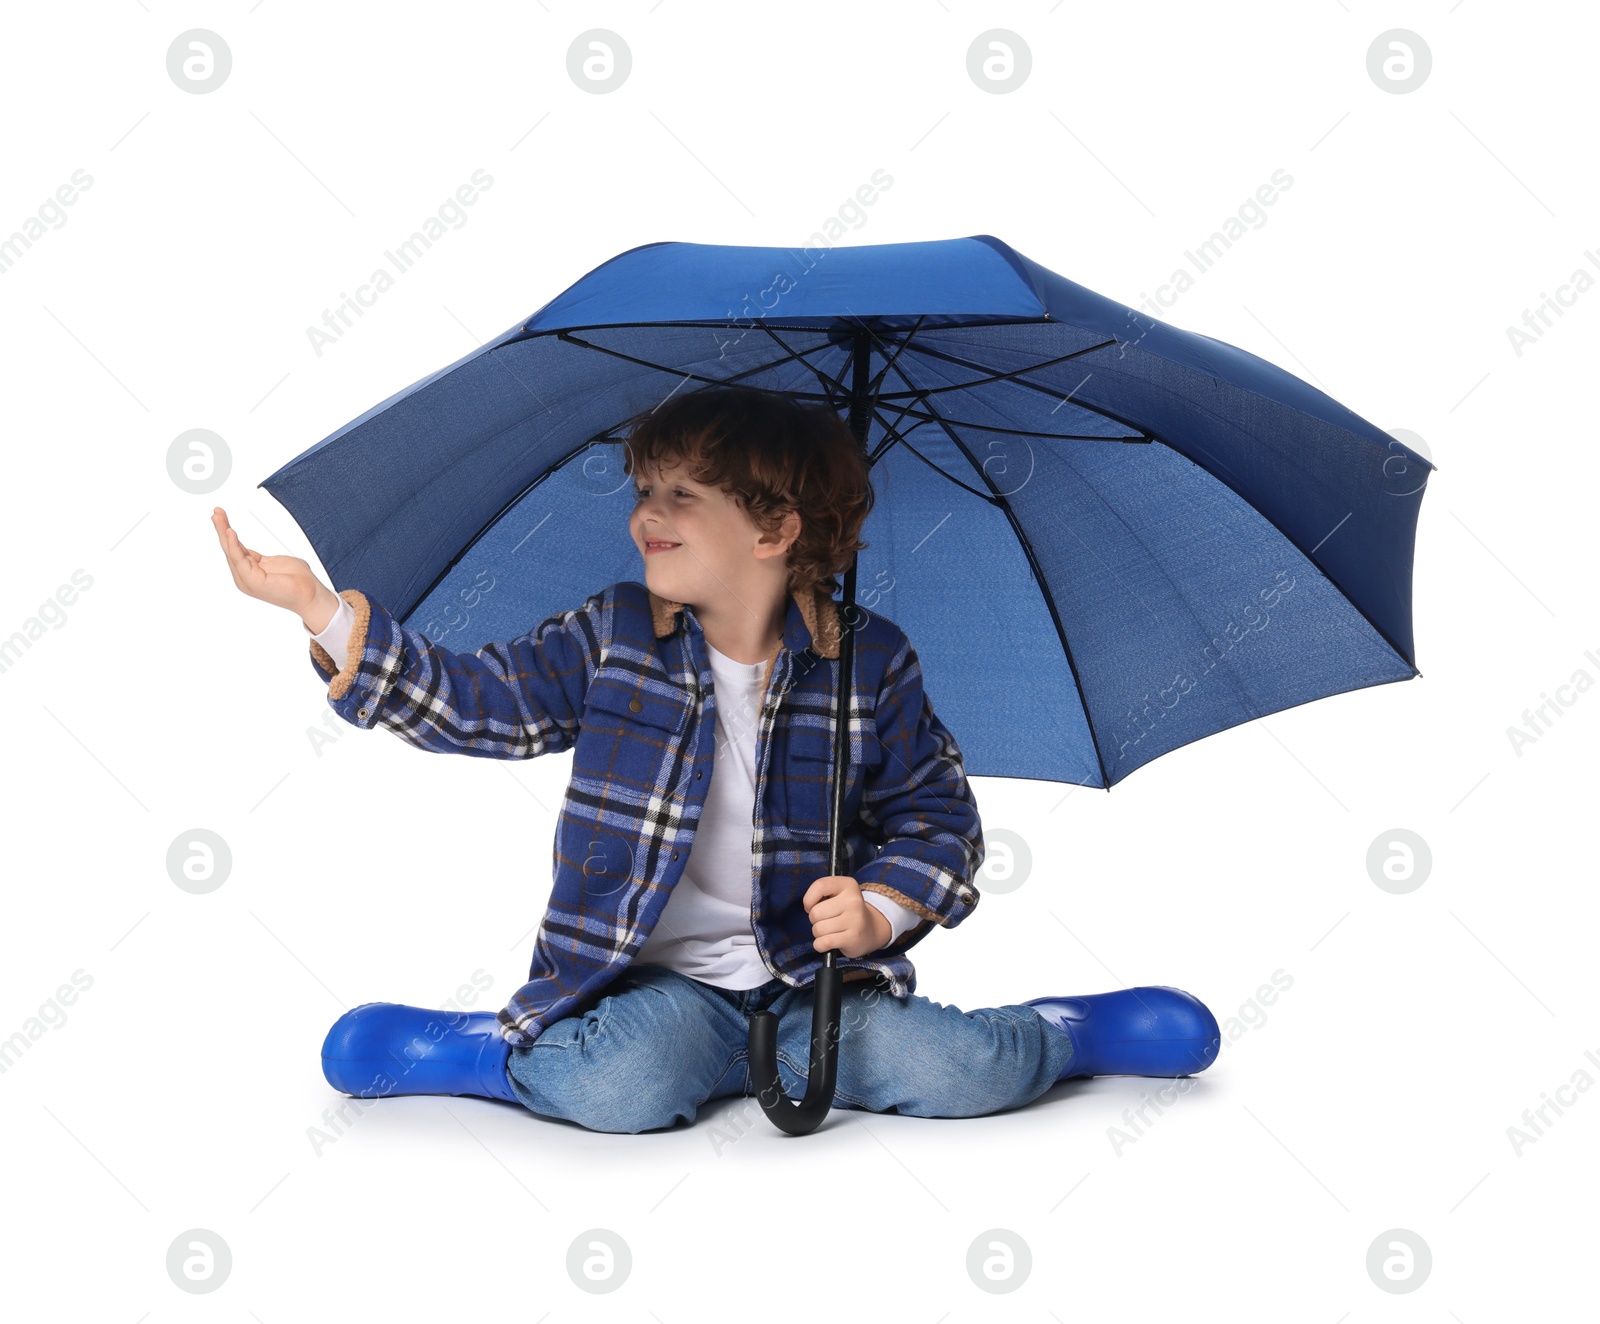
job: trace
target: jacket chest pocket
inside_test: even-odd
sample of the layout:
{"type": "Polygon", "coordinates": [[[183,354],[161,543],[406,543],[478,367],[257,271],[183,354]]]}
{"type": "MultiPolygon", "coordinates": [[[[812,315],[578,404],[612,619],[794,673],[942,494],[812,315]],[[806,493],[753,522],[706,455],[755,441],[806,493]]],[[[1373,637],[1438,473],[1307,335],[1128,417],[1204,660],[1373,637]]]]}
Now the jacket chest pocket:
{"type": "MultiPolygon", "coordinates": [[[[786,757],[782,767],[772,769],[773,778],[782,787],[783,825],[792,836],[810,842],[828,842],[832,808],[834,740],[830,727],[793,727],[786,734],[786,757]]],[[[848,761],[846,789],[840,825],[847,833],[859,814],[865,778],[868,770],[876,768],[882,752],[869,718],[864,719],[848,761]]]]}
{"type": "Polygon", "coordinates": [[[679,742],[692,710],[690,695],[673,685],[664,673],[641,673],[602,667],[594,676],[587,691],[574,771],[602,778],[626,780],[640,786],[653,786],[664,754],[679,742]]]}

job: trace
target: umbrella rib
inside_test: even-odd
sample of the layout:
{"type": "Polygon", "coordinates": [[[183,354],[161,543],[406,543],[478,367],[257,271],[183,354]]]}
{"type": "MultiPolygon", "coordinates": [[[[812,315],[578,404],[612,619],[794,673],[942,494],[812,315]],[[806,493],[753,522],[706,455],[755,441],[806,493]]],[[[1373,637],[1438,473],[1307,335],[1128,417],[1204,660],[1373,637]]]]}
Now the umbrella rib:
{"type": "Polygon", "coordinates": [[[1144,432],[1127,436],[1094,434],[1058,433],[1022,428],[1011,428],[961,419],[956,419],[934,413],[919,413],[908,407],[902,411],[906,416],[915,417],[927,422],[949,423],[970,429],[1006,435],[1056,440],[1076,440],[1120,444],[1148,444],[1156,439],[1151,434],[1144,432]]]}
{"type": "MultiPolygon", "coordinates": [[[[728,377],[715,378],[703,376],[695,372],[641,358],[607,346],[601,345],[563,331],[555,333],[559,339],[586,349],[594,350],[655,371],[712,385],[725,385],[751,375],[775,369],[791,359],[798,359],[814,373],[820,371],[804,359],[807,354],[832,348],[831,343],[817,346],[814,350],[790,351],[787,358],[762,363],[728,377]]],[[[784,393],[809,399],[817,398],[797,392],[784,393]]]]}
{"type": "MultiPolygon", "coordinates": [[[[988,504],[996,506],[1000,504],[999,498],[992,493],[982,492],[960,480],[926,457],[912,445],[905,437],[879,416],[886,430],[890,431],[894,440],[932,470],[951,483],[988,504]]],[[[890,447],[886,446],[880,450],[879,456],[890,447]]]]}
{"type": "MultiPolygon", "coordinates": [[[[894,355],[884,354],[885,361],[882,371],[872,381],[869,388],[874,400],[880,398],[882,384],[890,372],[896,365],[901,354],[910,347],[911,343],[921,328],[926,318],[925,314],[919,316],[918,320],[910,329],[900,343],[896,345],[894,355]]],[[[863,323],[863,329],[876,341],[880,339],[872,328],[863,323]]]]}
{"type": "Polygon", "coordinates": [[[886,398],[898,398],[902,395],[924,398],[928,395],[967,390],[994,382],[1011,381],[1055,396],[1056,393],[1038,384],[1018,380],[1023,374],[1035,372],[1120,343],[1112,339],[1004,373],[992,373],[975,364],[950,353],[931,347],[925,343],[917,347],[917,352],[968,368],[982,374],[972,380],[935,388],[915,388],[907,381],[908,391],[887,393],[886,398]]]}
{"type": "MultiPolygon", "coordinates": [[[[993,491],[991,483],[991,498],[1005,516],[1028,562],[1066,656],[1075,684],[1101,777],[1101,786],[1109,792],[1110,784],[1092,714],[1068,639],[1055,602],[1029,540],[1019,524],[1014,511],[1001,494],[993,491]]],[[[957,446],[978,472],[987,478],[986,472],[952,429],[948,421],[936,415],[932,421],[939,423],[953,445],[957,446]]],[[[897,374],[911,386],[903,371],[897,369],[897,374]]]]}
{"type": "MultiPolygon", "coordinates": [[[[869,468],[879,463],[886,452],[896,443],[904,444],[907,434],[931,420],[921,419],[911,428],[902,433],[895,424],[888,422],[874,403],[872,411],[884,428],[886,435],[885,441],[869,458],[869,468]]],[[[907,415],[902,410],[895,419],[897,423],[907,415]]]]}
{"type": "MultiPolygon", "coordinates": [[[[831,376],[807,359],[805,355],[794,350],[776,334],[776,329],[767,324],[762,318],[755,319],[757,327],[786,352],[787,358],[777,361],[781,363],[798,359],[824,386],[822,402],[835,409],[840,398],[848,399],[849,393],[841,380],[831,376]]],[[[836,349],[838,343],[831,339],[821,348],[836,349]]],[[[793,398],[797,393],[783,392],[793,398]]]]}

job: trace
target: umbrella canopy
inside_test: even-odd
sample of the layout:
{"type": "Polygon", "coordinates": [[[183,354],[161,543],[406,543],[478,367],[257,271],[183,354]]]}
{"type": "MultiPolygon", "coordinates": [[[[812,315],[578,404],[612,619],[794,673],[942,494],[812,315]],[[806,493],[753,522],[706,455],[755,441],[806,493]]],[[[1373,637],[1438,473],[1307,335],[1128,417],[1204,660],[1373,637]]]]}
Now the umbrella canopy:
{"type": "Polygon", "coordinates": [[[1294,375],[1226,343],[1166,325],[1045,269],[992,236],[814,250],[658,242],[619,254],[485,346],[374,406],[262,482],[298,522],[337,587],[358,587],[434,641],[460,652],[514,637],[615,580],[644,578],[626,523],[633,501],[617,428],[675,391],[736,382],[847,410],[864,360],[871,394],[865,440],[877,499],[857,561],[856,602],[897,622],[917,647],[929,699],[960,742],[967,773],[1109,787],[1153,758],[1209,734],[1319,697],[1415,676],[1411,594],[1414,529],[1430,462],[1294,375]]]}

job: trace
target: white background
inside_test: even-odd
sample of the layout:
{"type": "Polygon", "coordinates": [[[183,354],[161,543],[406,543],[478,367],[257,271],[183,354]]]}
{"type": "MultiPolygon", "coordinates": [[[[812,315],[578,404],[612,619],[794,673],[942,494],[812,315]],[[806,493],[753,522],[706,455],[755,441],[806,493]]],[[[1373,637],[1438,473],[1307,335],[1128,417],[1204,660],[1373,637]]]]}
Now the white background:
{"type": "Polygon", "coordinates": [[[1600,1090],[1581,1092],[1520,1152],[1507,1130],[1578,1074],[1600,1081],[1590,742],[1600,700],[1591,686],[1520,756],[1506,732],[1578,671],[1600,678],[1591,510],[1596,448],[1589,404],[1600,296],[1589,290],[1520,355],[1507,333],[1600,249],[1590,148],[1595,21],[1577,9],[1454,4],[812,4],[799,9],[727,4],[130,4],[12,7],[0,56],[6,144],[0,236],[22,228],[79,169],[93,181],[2,274],[7,460],[0,637],[21,630],[78,570],[93,581],[1,674],[10,752],[0,1035],[28,1039],[5,1071],[7,1315],[115,1320],[366,1318],[691,1319],[734,1310],[791,1319],[867,1309],[900,1320],[1117,1318],[1180,1310],[1243,1319],[1475,1321],[1593,1313],[1595,1288],[1577,1264],[1590,1241],[1600,1090]],[[481,968],[493,1010],[520,984],[549,882],[551,832],[571,755],[527,765],[426,757],[386,733],[329,727],[299,621],[235,591],[207,515],[219,503],[258,551],[313,556],[291,517],[255,484],[346,421],[514,324],[618,251],[656,240],[800,246],[880,168],[893,178],[843,244],[991,235],[1120,303],[1139,305],[1280,168],[1294,184],[1164,316],[1293,370],[1376,424],[1418,434],[1439,464],[1422,506],[1415,567],[1418,680],[1331,697],[1177,749],[1106,794],[1034,782],[976,781],[985,823],[1028,840],[1034,873],[915,950],[921,994],[965,1008],[1150,983],[1190,989],[1240,1032],[1186,1094],[1124,1145],[1111,1132],[1158,1082],[1123,1076],[1067,1083],[1012,1114],[949,1121],[838,1111],[810,1138],[784,1138],[751,1105],[724,1099],[672,1133],[603,1135],[475,1098],[385,1099],[318,1152],[307,1134],[341,1098],[320,1075],[321,1037],[345,1007],[377,999],[440,1007],[481,968]],[[321,355],[307,332],[481,167],[495,181],[455,229],[321,355]],[[1413,1294],[1380,1292],[1365,1269],[1368,1245],[1394,1227],[1424,1239],[1434,1267],[1413,1294]],[[199,1227],[228,1243],[233,1270],[211,1295],[180,1292],[165,1268],[173,1239],[199,1227]],[[215,493],[192,495],[167,476],[168,447],[192,427],[222,435],[233,469],[215,493]],[[633,1269],[616,1292],[592,1296],[566,1273],[568,1245],[594,1227],[625,1240],[633,1269]],[[633,54],[629,79],[599,96],[568,76],[568,46],[592,26],[618,33],[633,54]],[[998,96],[968,76],[967,49],[989,27],[1017,33],[1033,56],[1026,83],[998,96]],[[982,1292],[965,1267],[973,1239],[997,1227],[1029,1245],[1033,1270],[1012,1293],[982,1292]],[[168,76],[168,47],[191,27],[216,32],[233,53],[228,80],[200,96],[168,76]],[[1373,885],[1367,849],[1394,827],[1423,836],[1433,872],[1407,896],[1373,885]],[[1433,52],[1429,78],[1397,95],[1368,75],[1368,48],[1388,28],[1412,30],[1433,52]],[[227,883],[198,897],[170,881],[168,848],[203,827],[232,849],[227,883]],[[36,1039],[27,1028],[78,970],[91,985],[36,1039]],[[1251,1002],[1277,970],[1293,982],[1269,1007],[1251,1002]]]}

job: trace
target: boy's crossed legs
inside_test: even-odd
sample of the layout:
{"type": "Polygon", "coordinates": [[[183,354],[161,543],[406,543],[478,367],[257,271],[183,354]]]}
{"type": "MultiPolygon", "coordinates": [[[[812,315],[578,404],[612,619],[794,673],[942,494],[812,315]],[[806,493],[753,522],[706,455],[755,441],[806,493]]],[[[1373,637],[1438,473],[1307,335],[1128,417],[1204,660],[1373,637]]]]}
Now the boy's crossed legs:
{"type": "MultiPolygon", "coordinates": [[[[531,1111],[601,1131],[636,1132],[695,1120],[700,1105],[713,1098],[754,1093],[748,1072],[747,1047],[750,1013],[764,1009],[779,1014],[779,1078],[791,1098],[805,1093],[812,1031],[813,991],[795,989],[779,980],[744,991],[717,988],[662,966],[634,964],[624,970],[589,1011],[551,1023],[531,1046],[511,1049],[507,1072],[515,1094],[531,1111]]],[[[1028,1103],[1057,1082],[1073,1054],[1072,1040],[1031,1008],[1022,1005],[963,1011],[916,996],[898,1000],[867,981],[850,981],[842,987],[834,1106],[926,1116],[961,1117],[990,1113],[1028,1103]]]]}

